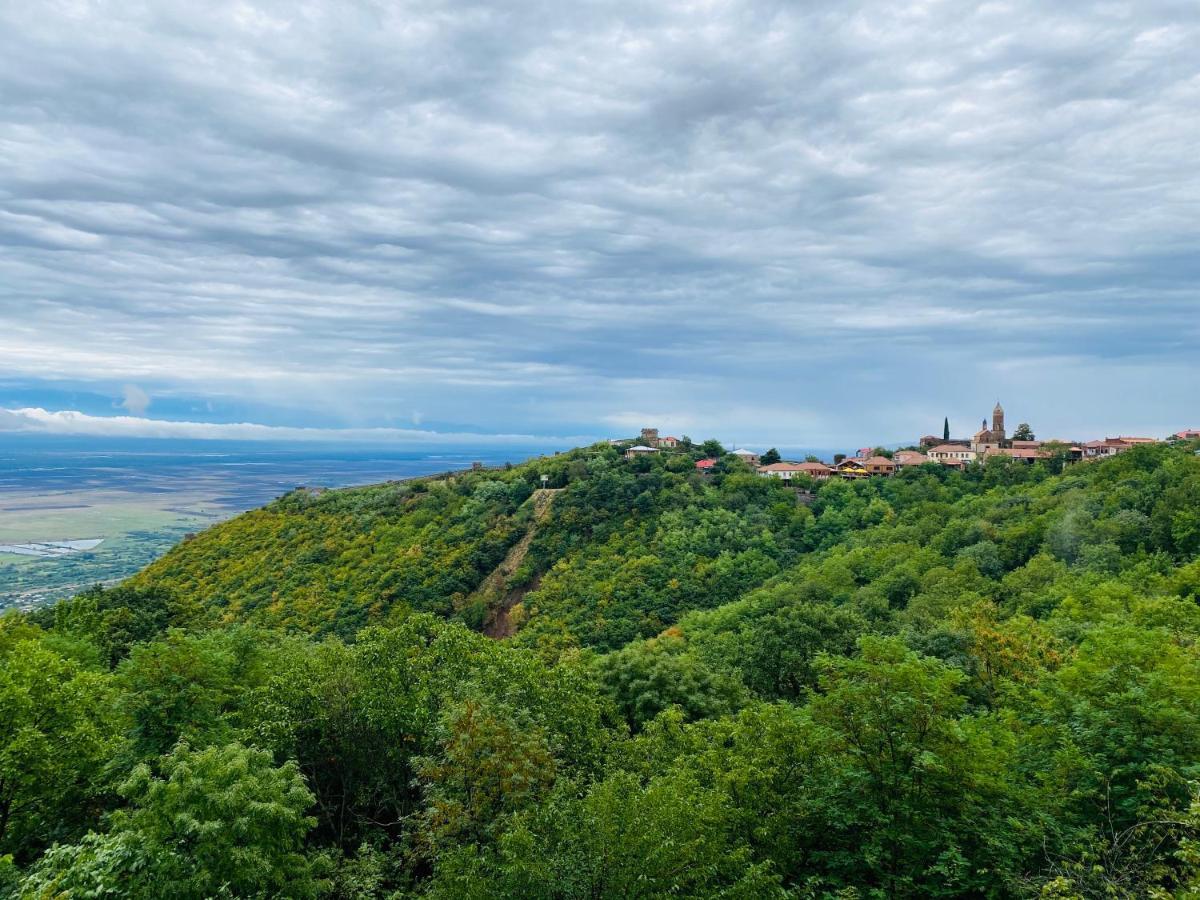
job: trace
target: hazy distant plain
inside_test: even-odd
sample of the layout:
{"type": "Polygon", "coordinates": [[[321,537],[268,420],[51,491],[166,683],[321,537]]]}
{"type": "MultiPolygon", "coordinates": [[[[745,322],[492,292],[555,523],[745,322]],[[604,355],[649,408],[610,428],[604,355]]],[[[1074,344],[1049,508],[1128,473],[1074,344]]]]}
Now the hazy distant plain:
{"type": "Polygon", "coordinates": [[[300,485],[331,487],[378,482],[467,467],[475,459],[491,465],[522,459],[537,451],[530,449],[472,451],[469,447],[426,453],[330,448],[286,448],[204,443],[164,446],[157,441],[98,448],[75,442],[40,443],[12,442],[0,447],[0,546],[101,539],[97,547],[48,558],[0,551],[0,607],[28,608],[68,596],[95,583],[114,583],[136,572],[185,536],[245,510],[257,507],[300,485]]]}

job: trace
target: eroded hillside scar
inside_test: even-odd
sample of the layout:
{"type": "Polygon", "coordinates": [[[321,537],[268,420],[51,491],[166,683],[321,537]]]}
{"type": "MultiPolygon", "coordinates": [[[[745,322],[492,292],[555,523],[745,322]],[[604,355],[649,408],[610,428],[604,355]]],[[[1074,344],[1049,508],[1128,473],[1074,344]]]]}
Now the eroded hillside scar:
{"type": "Polygon", "coordinates": [[[491,572],[470,598],[483,600],[489,611],[484,626],[484,633],[493,638],[508,638],[515,632],[515,625],[510,614],[513,607],[523,599],[525,595],[536,588],[540,579],[536,577],[529,582],[517,587],[509,588],[509,580],[523,563],[540,524],[548,514],[554,497],[562,488],[544,488],[535,490],[527,502],[532,504],[533,512],[524,535],[509,551],[500,564],[491,572]]]}

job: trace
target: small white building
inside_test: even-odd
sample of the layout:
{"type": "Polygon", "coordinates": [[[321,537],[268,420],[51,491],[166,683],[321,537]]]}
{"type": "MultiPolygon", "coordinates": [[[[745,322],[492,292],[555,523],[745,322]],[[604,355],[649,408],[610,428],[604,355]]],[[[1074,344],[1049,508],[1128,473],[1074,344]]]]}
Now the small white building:
{"type": "Polygon", "coordinates": [[[752,466],[757,466],[760,458],[759,454],[744,448],[731,451],[731,455],[735,456],[752,466]]]}
{"type": "Polygon", "coordinates": [[[643,455],[653,454],[659,452],[656,448],[642,445],[636,445],[627,449],[624,455],[626,459],[633,459],[643,455]]]}
{"type": "Polygon", "coordinates": [[[758,467],[758,474],[762,477],[774,478],[789,481],[794,477],[808,474],[803,464],[784,462],[780,462],[758,467]]]}

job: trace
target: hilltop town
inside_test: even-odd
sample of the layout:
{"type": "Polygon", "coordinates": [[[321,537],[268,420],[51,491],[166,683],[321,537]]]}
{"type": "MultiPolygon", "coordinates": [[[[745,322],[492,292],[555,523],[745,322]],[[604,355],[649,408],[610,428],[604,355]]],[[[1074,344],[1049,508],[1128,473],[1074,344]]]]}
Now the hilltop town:
{"type": "MultiPolygon", "coordinates": [[[[929,464],[936,464],[957,469],[999,458],[1026,464],[1044,461],[1063,465],[1115,456],[1141,444],[1160,443],[1160,438],[1135,436],[1104,437],[1085,441],[1062,439],[1039,440],[1028,423],[1021,423],[1009,434],[1006,428],[1004,408],[998,401],[992,411],[991,420],[983,419],[979,429],[969,438],[952,438],[947,418],[941,436],[926,434],[909,446],[894,450],[876,446],[860,448],[853,456],[838,454],[828,461],[810,457],[803,461],[783,460],[775,449],[762,453],[742,447],[726,452],[715,442],[694,445],[687,437],[661,436],[658,428],[644,427],[637,438],[615,439],[609,442],[623,449],[627,459],[683,448],[703,451],[706,455],[694,463],[698,472],[712,472],[722,455],[735,457],[755,469],[760,476],[790,482],[795,479],[811,479],[889,477],[904,469],[929,464]]],[[[1200,438],[1200,428],[1179,430],[1165,440],[1187,440],[1200,438]]]]}

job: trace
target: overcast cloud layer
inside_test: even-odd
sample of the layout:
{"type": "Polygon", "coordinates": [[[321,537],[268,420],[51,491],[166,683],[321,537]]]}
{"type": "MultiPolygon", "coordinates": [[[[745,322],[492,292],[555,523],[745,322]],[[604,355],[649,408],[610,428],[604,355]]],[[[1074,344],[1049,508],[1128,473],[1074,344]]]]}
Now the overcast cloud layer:
{"type": "Polygon", "coordinates": [[[899,441],[939,428],[947,413],[964,434],[1002,398],[1013,421],[1029,420],[1039,433],[1081,437],[1200,426],[1197,342],[1200,337],[1200,6],[1194,2],[852,2],[826,5],[753,2],[654,3],[66,2],[0,1],[0,406],[26,411],[74,394],[111,398],[111,416],[270,422],[281,426],[567,435],[621,433],[642,424],[747,443],[811,444],[864,439],[899,441]]]}

